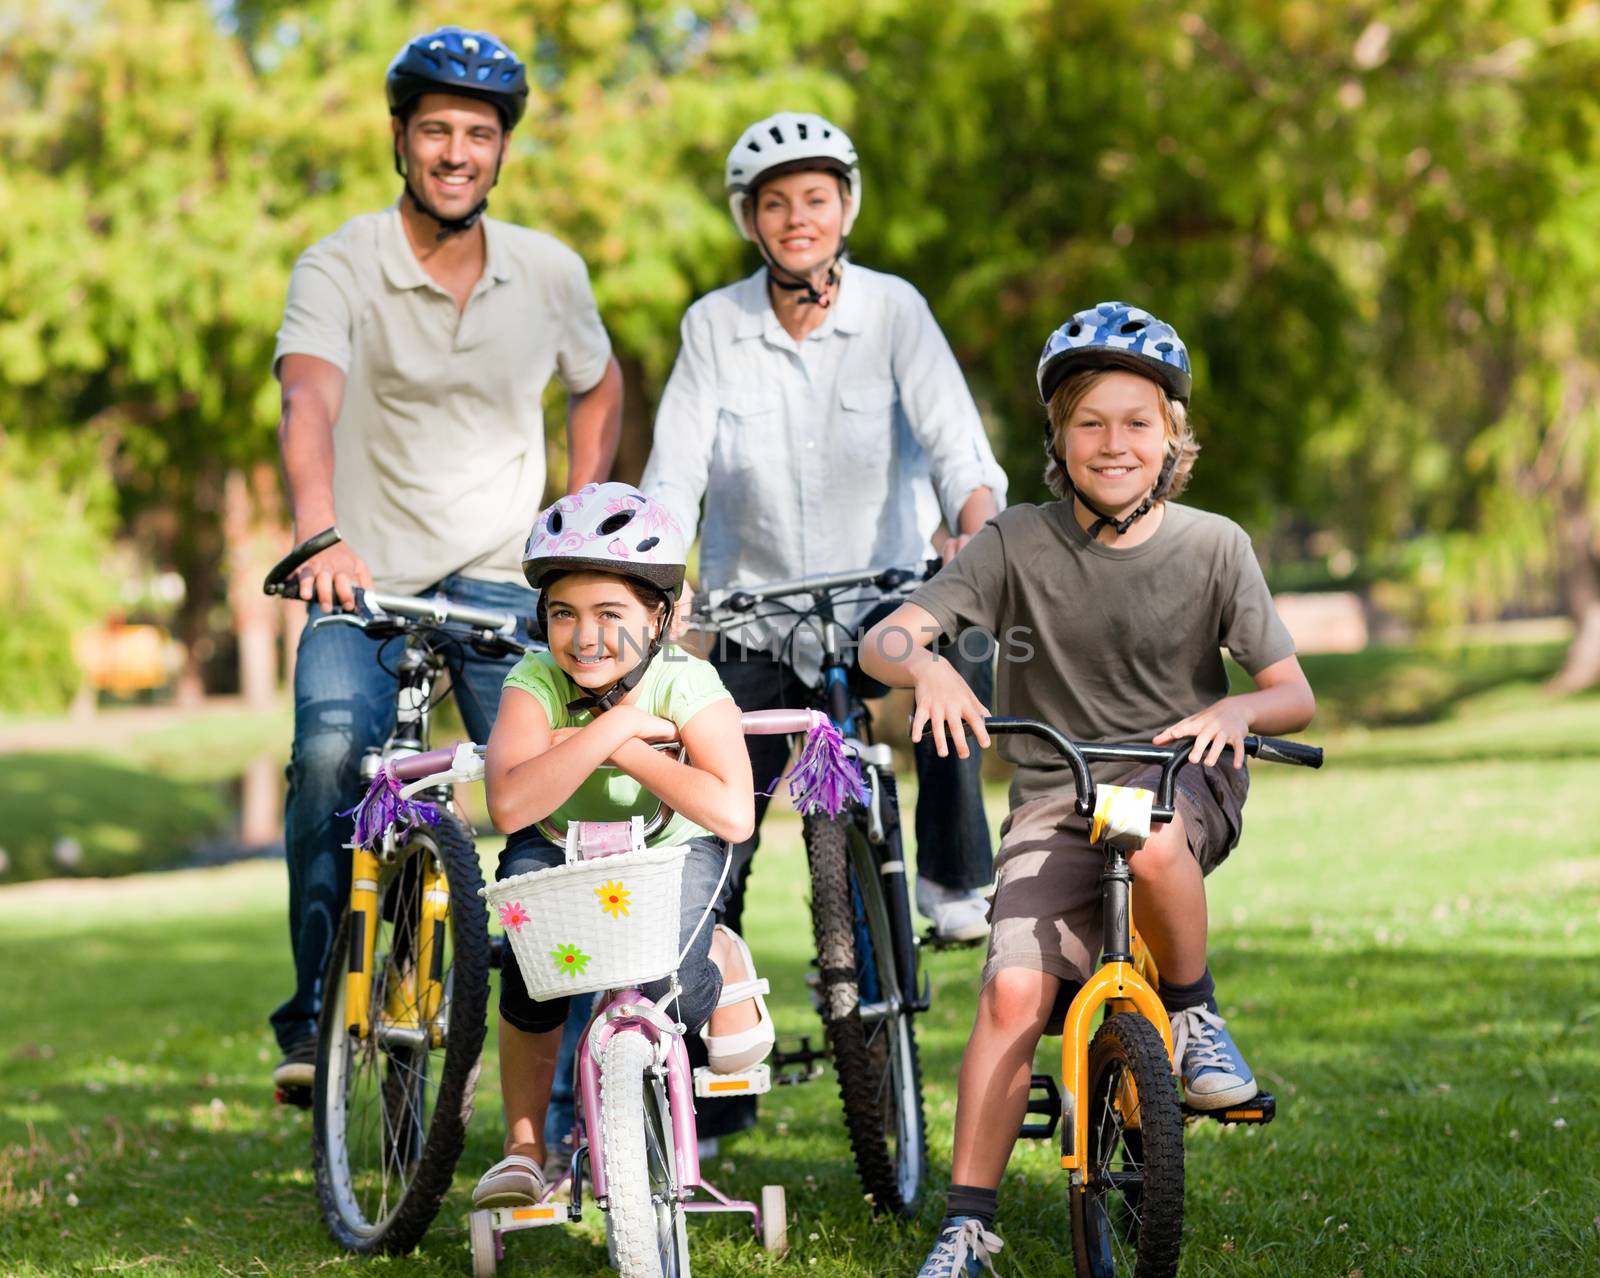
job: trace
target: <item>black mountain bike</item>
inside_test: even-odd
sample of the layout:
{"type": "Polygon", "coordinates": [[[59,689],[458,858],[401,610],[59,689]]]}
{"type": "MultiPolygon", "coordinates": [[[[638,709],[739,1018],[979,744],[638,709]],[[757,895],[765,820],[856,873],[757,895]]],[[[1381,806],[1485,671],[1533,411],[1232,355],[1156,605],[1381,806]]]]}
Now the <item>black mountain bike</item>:
{"type": "Polygon", "coordinates": [[[691,629],[732,634],[754,619],[778,617],[819,628],[823,647],[822,670],[812,693],[812,707],[828,714],[856,754],[866,783],[866,803],[853,803],[835,818],[815,813],[804,818],[818,974],[817,1001],[844,1108],[848,1133],[860,1181],[876,1211],[913,1214],[926,1169],[927,1153],[914,1016],[929,1006],[928,984],[919,978],[917,943],[909,903],[896,781],[889,746],[871,741],[871,719],[850,678],[855,637],[835,617],[836,608],[904,597],[938,567],[937,563],[829,574],[702,595],[688,620],[691,629]]]}

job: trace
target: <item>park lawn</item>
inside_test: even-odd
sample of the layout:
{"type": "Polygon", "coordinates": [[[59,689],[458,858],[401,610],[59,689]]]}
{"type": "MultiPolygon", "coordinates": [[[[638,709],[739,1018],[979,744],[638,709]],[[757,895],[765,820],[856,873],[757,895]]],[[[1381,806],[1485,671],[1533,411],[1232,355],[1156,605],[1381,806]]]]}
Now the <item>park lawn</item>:
{"type": "MultiPolygon", "coordinates": [[[[1184,1275],[1571,1276],[1600,1271],[1600,940],[1600,862],[1588,823],[1600,737],[1600,701],[1548,703],[1506,689],[1458,705],[1455,723],[1330,738],[1330,765],[1320,773],[1258,767],[1244,844],[1211,882],[1212,956],[1224,1010],[1261,1079],[1279,1098],[1279,1120],[1264,1129],[1190,1129],[1184,1275]]],[[[498,1150],[496,1080],[490,1060],[456,1189],[417,1255],[379,1262],[343,1258],[321,1232],[308,1165],[308,1116],[272,1106],[267,1073],[274,1055],[263,1017],[287,982],[281,865],[256,863],[103,883],[35,884],[0,891],[0,959],[14,975],[0,999],[0,1274],[309,1274],[326,1270],[468,1274],[467,1190],[498,1150]]],[[[771,1261],[727,1219],[693,1222],[697,1276],[816,1272],[848,1278],[916,1272],[940,1209],[934,1192],[911,1223],[874,1221],[853,1178],[830,1077],[770,1097],[759,1129],[729,1142],[706,1170],[722,1187],[753,1196],[764,1181],[789,1186],[791,1254],[771,1261]]],[[[809,952],[797,821],[776,816],[756,871],[748,927],[783,1033],[815,1031],[802,980],[809,952]]],[[[1002,1190],[1000,1272],[1010,1278],[1069,1273],[1064,1181],[1044,1143],[1019,1149],[1002,1190]]],[[[970,1023],[979,955],[965,950],[930,956],[935,1007],[919,1024],[936,1183],[945,1180],[959,1056],[970,1023]]],[[[580,1277],[607,1273],[592,1211],[583,1230],[541,1230],[511,1238],[503,1272],[580,1277]]],[[[1049,1070],[1056,1043],[1045,1042],[1038,1067],[1049,1070]]]]}
{"type": "Polygon", "coordinates": [[[194,856],[197,843],[226,833],[237,817],[239,778],[249,764],[270,753],[278,773],[287,755],[292,726],[287,707],[265,711],[239,711],[199,717],[137,735],[112,747],[95,744],[76,750],[28,751],[0,756],[7,782],[0,789],[0,839],[9,865],[0,873],[0,884],[37,879],[64,873],[52,851],[63,837],[77,842],[81,860],[68,872],[88,876],[118,875],[182,865],[194,856]]]}

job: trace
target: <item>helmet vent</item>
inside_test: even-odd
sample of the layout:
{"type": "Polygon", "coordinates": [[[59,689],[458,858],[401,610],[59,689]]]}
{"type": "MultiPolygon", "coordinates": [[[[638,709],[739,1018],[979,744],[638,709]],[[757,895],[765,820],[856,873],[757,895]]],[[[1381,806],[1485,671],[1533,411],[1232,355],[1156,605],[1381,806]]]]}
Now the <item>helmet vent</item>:
{"type": "Polygon", "coordinates": [[[1163,353],[1170,353],[1173,349],[1172,343],[1168,341],[1163,341],[1156,344],[1155,349],[1163,353]]]}
{"type": "Polygon", "coordinates": [[[660,537],[652,536],[639,543],[636,548],[636,552],[641,553],[647,552],[660,543],[660,537]]]}
{"type": "Polygon", "coordinates": [[[560,534],[563,524],[562,515],[560,509],[554,509],[550,513],[547,519],[546,524],[547,530],[552,535],[560,534]]]}
{"type": "Polygon", "coordinates": [[[1070,337],[1075,337],[1079,336],[1082,330],[1082,325],[1075,322],[1068,329],[1066,334],[1070,337]]]}
{"type": "Polygon", "coordinates": [[[777,126],[773,126],[768,131],[774,142],[782,146],[784,139],[781,131],[777,126]]]}
{"type": "Polygon", "coordinates": [[[805,122],[798,122],[796,126],[800,140],[808,140],[808,128],[805,122]]]}
{"type": "Polygon", "coordinates": [[[1141,320],[1130,320],[1121,326],[1120,332],[1125,335],[1137,333],[1145,327],[1145,322],[1141,320]]]}
{"type": "Polygon", "coordinates": [[[618,532],[632,521],[636,512],[632,510],[626,510],[610,516],[598,525],[597,532],[602,535],[611,535],[618,532]]]}
{"type": "Polygon", "coordinates": [[[457,75],[462,78],[467,78],[468,70],[465,60],[453,55],[450,60],[454,68],[457,75]]]}
{"type": "Polygon", "coordinates": [[[762,150],[760,145],[753,137],[747,141],[747,146],[749,150],[759,153],[762,150]]]}

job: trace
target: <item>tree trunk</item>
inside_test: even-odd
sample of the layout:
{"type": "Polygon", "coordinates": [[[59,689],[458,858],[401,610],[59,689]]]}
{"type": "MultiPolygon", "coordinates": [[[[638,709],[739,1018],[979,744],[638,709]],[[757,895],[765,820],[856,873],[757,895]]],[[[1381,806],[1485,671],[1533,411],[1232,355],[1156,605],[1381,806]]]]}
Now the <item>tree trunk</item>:
{"type": "Polygon", "coordinates": [[[287,539],[278,498],[276,474],[269,462],[252,465],[248,474],[236,469],[228,473],[224,488],[223,529],[228,570],[228,595],[236,639],[240,694],[246,706],[265,709],[274,703],[278,688],[278,639],[286,604],[261,592],[261,582],[269,568],[287,551],[287,539]]]}
{"type": "Polygon", "coordinates": [[[646,396],[644,367],[638,359],[630,356],[618,356],[624,382],[624,398],[621,436],[611,478],[636,485],[643,474],[653,440],[653,405],[646,396]]]}
{"type": "Polygon", "coordinates": [[[178,633],[184,647],[184,664],[177,681],[175,699],[180,706],[191,708],[202,702],[205,693],[204,667],[214,653],[215,643],[209,628],[209,612],[217,599],[222,546],[219,512],[224,476],[220,462],[211,461],[189,476],[175,497],[180,511],[173,559],[185,582],[185,595],[178,616],[178,633]]]}
{"type": "Polygon", "coordinates": [[[1557,531],[1562,561],[1562,574],[1568,611],[1577,625],[1562,668],[1548,686],[1555,693],[1571,693],[1600,685],[1600,557],[1596,553],[1596,532],[1585,484],[1575,478],[1575,482],[1567,482],[1557,495],[1557,531]]]}

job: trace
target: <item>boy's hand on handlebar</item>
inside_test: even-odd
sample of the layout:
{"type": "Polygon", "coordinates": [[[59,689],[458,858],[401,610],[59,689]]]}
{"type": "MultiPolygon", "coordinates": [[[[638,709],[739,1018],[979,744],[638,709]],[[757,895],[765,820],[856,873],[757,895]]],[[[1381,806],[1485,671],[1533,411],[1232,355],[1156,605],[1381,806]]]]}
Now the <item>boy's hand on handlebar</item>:
{"type": "Polygon", "coordinates": [[[1231,746],[1233,750],[1233,768],[1243,768],[1245,758],[1244,738],[1250,727],[1248,717],[1232,698],[1224,698],[1199,713],[1189,716],[1159,733],[1152,741],[1158,745],[1188,737],[1196,738],[1188,756],[1190,762],[1204,762],[1205,766],[1216,765],[1224,749],[1231,746]]]}
{"type": "Polygon", "coordinates": [[[987,748],[991,743],[983,720],[990,714],[950,663],[936,654],[930,654],[931,659],[918,670],[915,680],[916,707],[911,726],[910,738],[913,743],[920,742],[924,730],[931,728],[938,757],[948,757],[949,743],[953,741],[957,756],[964,759],[970,755],[964,726],[969,725],[979,746],[987,748]]]}
{"type": "Polygon", "coordinates": [[[370,591],[374,586],[367,564],[347,543],[339,542],[309,559],[297,569],[294,575],[299,598],[304,601],[316,600],[326,611],[334,611],[335,599],[341,609],[352,610],[355,606],[354,590],[357,586],[370,591]]]}

